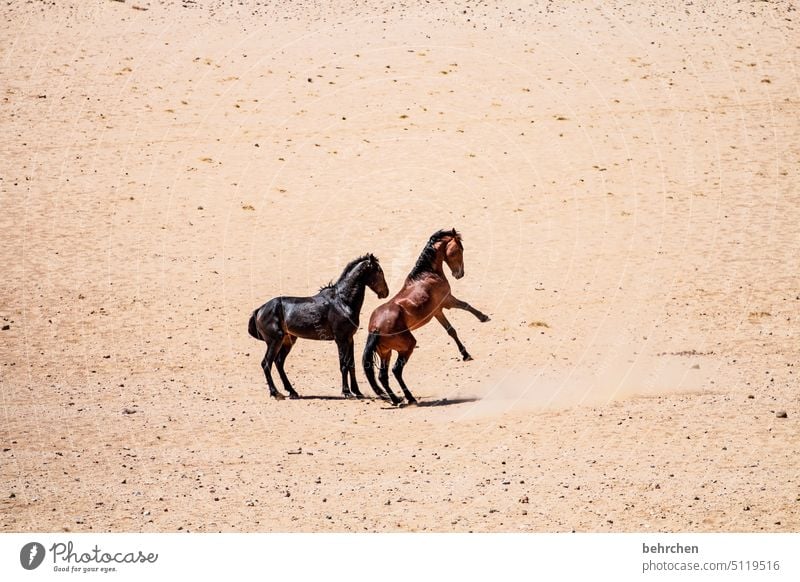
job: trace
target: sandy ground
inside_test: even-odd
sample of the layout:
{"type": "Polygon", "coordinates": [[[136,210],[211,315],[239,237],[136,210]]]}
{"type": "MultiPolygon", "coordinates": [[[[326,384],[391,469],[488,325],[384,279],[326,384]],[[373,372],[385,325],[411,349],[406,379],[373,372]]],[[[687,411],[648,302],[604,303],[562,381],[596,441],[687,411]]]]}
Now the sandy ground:
{"type": "MultiPolygon", "coordinates": [[[[370,1],[360,3],[60,0],[3,3],[1,8],[0,313],[0,531],[800,531],[800,342],[800,200],[799,15],[790,2],[579,3],[370,1]],[[423,405],[393,410],[381,402],[340,400],[334,344],[298,342],[287,370],[305,401],[270,401],[259,364],[265,348],[246,332],[250,310],[277,294],[308,295],[339,274],[344,263],[368,250],[380,257],[394,293],[432,231],[455,226],[464,233],[466,277],[453,283],[454,294],[493,316],[485,325],[462,311],[449,316],[476,361],[463,363],[451,341],[436,323],[422,329],[405,377],[423,405]]],[[[364,324],[379,300],[368,293],[355,349],[363,350],[364,324]]]]}

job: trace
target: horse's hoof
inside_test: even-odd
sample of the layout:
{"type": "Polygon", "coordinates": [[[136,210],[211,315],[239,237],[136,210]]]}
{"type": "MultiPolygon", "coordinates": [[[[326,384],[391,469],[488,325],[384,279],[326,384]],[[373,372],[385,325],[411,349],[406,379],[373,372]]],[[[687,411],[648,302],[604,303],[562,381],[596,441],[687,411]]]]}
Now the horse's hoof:
{"type": "Polygon", "coordinates": [[[402,406],[402,400],[398,399],[394,398],[396,399],[391,399],[391,402],[393,406],[402,406]]]}
{"type": "Polygon", "coordinates": [[[471,361],[474,359],[469,353],[463,355],[463,361],[471,361]]]}
{"type": "Polygon", "coordinates": [[[412,399],[407,399],[407,403],[406,406],[416,406],[418,405],[418,401],[414,398],[410,398],[412,399]]]}
{"type": "Polygon", "coordinates": [[[354,398],[354,395],[350,392],[343,392],[342,394],[344,399],[350,399],[354,398]]]}
{"type": "Polygon", "coordinates": [[[270,394],[272,398],[273,398],[277,400],[284,400],[285,398],[282,394],[278,392],[275,392],[270,394]]]}
{"type": "Polygon", "coordinates": [[[480,318],[479,316],[479,321],[482,322],[486,322],[490,321],[490,317],[484,314],[480,318]]]}
{"type": "Polygon", "coordinates": [[[364,395],[360,392],[353,392],[354,395],[356,399],[364,399],[364,395]]]}
{"type": "Polygon", "coordinates": [[[289,394],[289,399],[299,399],[301,398],[299,394],[297,392],[293,392],[289,394]]]}

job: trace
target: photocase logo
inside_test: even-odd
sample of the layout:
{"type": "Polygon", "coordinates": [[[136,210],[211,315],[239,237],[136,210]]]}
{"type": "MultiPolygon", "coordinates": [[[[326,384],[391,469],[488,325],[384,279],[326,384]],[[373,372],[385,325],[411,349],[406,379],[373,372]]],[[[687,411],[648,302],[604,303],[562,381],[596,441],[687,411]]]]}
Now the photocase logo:
{"type": "Polygon", "coordinates": [[[40,566],[45,557],[45,549],[43,545],[37,542],[30,542],[23,546],[20,552],[20,562],[23,568],[27,570],[33,570],[40,566]]]}

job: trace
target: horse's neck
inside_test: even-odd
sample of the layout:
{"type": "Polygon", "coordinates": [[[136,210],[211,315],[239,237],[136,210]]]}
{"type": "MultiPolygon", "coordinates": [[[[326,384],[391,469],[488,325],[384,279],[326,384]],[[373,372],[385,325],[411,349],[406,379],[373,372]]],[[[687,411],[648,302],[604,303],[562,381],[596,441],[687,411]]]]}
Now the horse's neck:
{"type": "Polygon", "coordinates": [[[440,275],[444,275],[443,265],[444,255],[444,246],[443,244],[439,251],[436,253],[432,262],[432,269],[435,273],[440,275]]]}
{"type": "Polygon", "coordinates": [[[437,275],[444,276],[443,264],[444,258],[444,247],[441,247],[434,255],[430,263],[430,267],[429,271],[437,275]]]}
{"type": "Polygon", "coordinates": [[[354,268],[340,281],[336,285],[337,295],[350,307],[359,313],[365,296],[365,283],[360,278],[358,274],[358,269],[354,268]]]}

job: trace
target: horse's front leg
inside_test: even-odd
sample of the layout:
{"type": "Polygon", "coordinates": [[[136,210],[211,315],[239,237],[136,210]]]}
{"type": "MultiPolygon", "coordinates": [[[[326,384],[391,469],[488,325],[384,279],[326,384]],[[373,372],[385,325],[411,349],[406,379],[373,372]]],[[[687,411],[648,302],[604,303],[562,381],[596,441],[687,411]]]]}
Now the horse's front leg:
{"type": "Polygon", "coordinates": [[[469,312],[472,314],[482,322],[486,322],[490,320],[489,316],[476,309],[466,302],[458,299],[451,295],[450,295],[444,306],[446,308],[455,308],[464,310],[469,312]]]}
{"type": "Polygon", "coordinates": [[[348,364],[350,380],[350,389],[353,395],[360,399],[363,398],[363,395],[358,387],[356,378],[354,352],[354,341],[351,337],[348,346],[347,362],[348,364]]]}
{"type": "Polygon", "coordinates": [[[342,341],[336,340],[339,356],[339,360],[342,382],[342,393],[345,399],[354,397],[350,390],[348,383],[349,364],[348,363],[348,348],[346,340],[342,341]]]}
{"type": "Polygon", "coordinates": [[[464,361],[469,361],[473,359],[459,339],[456,331],[444,315],[441,311],[434,316],[445,329],[448,334],[455,342],[464,361]]]}

